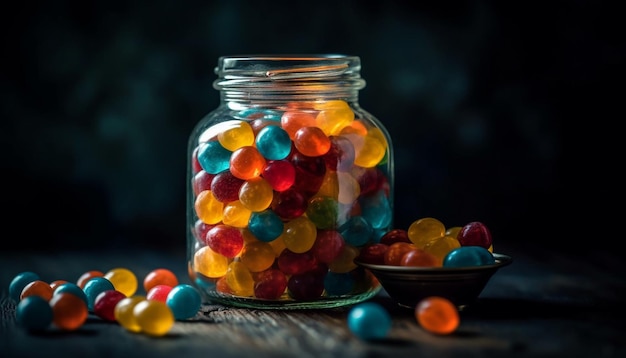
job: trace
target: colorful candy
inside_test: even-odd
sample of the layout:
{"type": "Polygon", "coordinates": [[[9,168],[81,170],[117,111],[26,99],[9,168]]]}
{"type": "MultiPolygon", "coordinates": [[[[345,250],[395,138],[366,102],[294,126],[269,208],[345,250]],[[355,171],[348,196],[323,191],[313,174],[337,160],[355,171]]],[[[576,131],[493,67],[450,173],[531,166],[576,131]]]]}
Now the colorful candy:
{"type": "Polygon", "coordinates": [[[462,227],[458,226],[446,228],[443,223],[434,218],[427,217],[413,221],[408,230],[400,229],[393,229],[383,234],[378,243],[370,243],[361,248],[358,260],[364,263],[382,265],[425,267],[463,267],[495,264],[495,259],[492,253],[492,239],[489,229],[482,222],[472,222],[462,227]]]}
{"type": "Polygon", "coordinates": [[[16,302],[20,301],[20,297],[23,290],[25,286],[34,281],[41,279],[37,273],[26,271],[18,274],[13,278],[9,286],[9,296],[16,302]]]}
{"type": "Polygon", "coordinates": [[[176,286],[179,282],[177,276],[170,270],[166,268],[158,268],[151,271],[145,276],[142,284],[146,293],[153,287],[157,285],[164,285],[172,287],[176,286]]]}
{"type": "Polygon", "coordinates": [[[88,317],[88,309],[85,299],[81,296],[69,291],[63,291],[55,290],[54,296],[50,299],[49,304],[53,312],[53,324],[59,329],[67,331],[72,331],[81,327],[86,321],[88,317]]]}
{"type": "Polygon", "coordinates": [[[441,335],[446,335],[454,332],[460,324],[460,319],[457,307],[449,300],[443,297],[433,296],[422,299],[416,306],[414,311],[417,322],[426,330],[433,333],[441,335]]]}
{"type": "Polygon", "coordinates": [[[173,287],[168,294],[165,302],[171,310],[176,320],[183,320],[191,318],[195,316],[201,307],[202,299],[200,294],[196,288],[187,284],[181,284],[173,287]]]}
{"type": "Polygon", "coordinates": [[[148,290],[148,296],[134,295],[137,281],[134,272],[125,268],[114,268],[105,273],[95,270],[84,272],[78,282],[84,283],[84,288],[66,280],[56,280],[55,288],[39,279],[39,275],[31,272],[22,272],[14,277],[8,290],[16,293],[18,288],[22,287],[15,313],[17,324],[26,330],[32,332],[45,330],[51,327],[66,331],[77,330],[85,324],[90,312],[101,320],[116,322],[131,332],[142,332],[149,335],[160,336],[165,335],[177,319],[187,319],[193,317],[201,307],[202,298],[198,290],[190,285],[178,284],[178,279],[171,270],[159,268],[148,273],[143,280],[144,289],[148,290]],[[133,296],[128,296],[118,289],[124,289],[128,292],[133,292],[133,296]]]}
{"type": "Polygon", "coordinates": [[[114,312],[116,304],[127,296],[125,294],[119,291],[114,289],[115,290],[107,290],[100,293],[96,298],[94,302],[93,310],[96,315],[101,318],[107,321],[114,321],[115,317],[114,312]]]}
{"type": "Polygon", "coordinates": [[[109,280],[113,285],[115,289],[120,292],[126,296],[130,296],[134,295],[137,290],[138,286],[138,282],[137,278],[134,273],[130,270],[126,268],[118,267],[120,268],[114,268],[105,273],[103,277],[109,280]]]}
{"type": "Polygon", "coordinates": [[[345,100],[330,100],[315,102],[292,102],[280,108],[250,108],[230,112],[231,118],[203,127],[197,137],[197,145],[191,149],[190,175],[193,198],[191,233],[195,239],[191,247],[191,277],[201,286],[223,294],[227,292],[246,297],[306,300],[324,295],[338,297],[371,290],[371,281],[353,261],[360,249],[377,241],[392,225],[387,137],[376,124],[357,115],[345,100]],[[207,280],[207,284],[198,283],[196,278],[207,280]],[[214,175],[208,188],[207,183],[209,175],[214,175]],[[230,234],[216,235],[221,230],[226,231],[230,234]]]}
{"type": "Polygon", "coordinates": [[[49,327],[53,320],[53,311],[47,300],[37,295],[31,295],[19,301],[16,307],[16,321],[18,325],[28,331],[32,331],[33,332],[45,330],[49,327]]]}
{"type": "Polygon", "coordinates": [[[347,322],[348,327],[353,334],[357,337],[364,340],[372,340],[385,338],[390,331],[392,322],[389,313],[379,304],[372,302],[366,302],[355,305],[348,313],[347,322]]]}
{"type": "Polygon", "coordinates": [[[153,336],[162,336],[168,333],[174,324],[175,320],[173,313],[166,303],[156,300],[142,300],[133,306],[133,313],[136,322],[141,332],[153,336]]]}

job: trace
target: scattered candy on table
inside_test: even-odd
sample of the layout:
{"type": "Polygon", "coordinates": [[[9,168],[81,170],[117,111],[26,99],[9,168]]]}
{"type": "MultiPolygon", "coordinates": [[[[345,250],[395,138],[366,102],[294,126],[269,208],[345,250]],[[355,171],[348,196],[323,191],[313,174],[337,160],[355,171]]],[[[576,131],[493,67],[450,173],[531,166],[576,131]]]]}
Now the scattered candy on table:
{"type": "Polygon", "coordinates": [[[54,328],[65,331],[77,330],[84,325],[90,313],[100,319],[119,323],[124,329],[136,333],[140,332],[153,336],[162,336],[168,333],[176,320],[185,320],[193,318],[201,308],[202,298],[199,291],[191,285],[179,284],[178,278],[169,269],[159,268],[148,273],[142,282],[148,293],[153,293],[154,297],[137,295],[138,281],[133,271],[126,268],[115,268],[104,273],[96,270],[86,271],[76,281],[58,280],[48,283],[42,280],[38,274],[28,271],[17,274],[12,280],[9,286],[10,298],[17,302],[15,314],[17,324],[29,332],[39,332],[54,328]]]}

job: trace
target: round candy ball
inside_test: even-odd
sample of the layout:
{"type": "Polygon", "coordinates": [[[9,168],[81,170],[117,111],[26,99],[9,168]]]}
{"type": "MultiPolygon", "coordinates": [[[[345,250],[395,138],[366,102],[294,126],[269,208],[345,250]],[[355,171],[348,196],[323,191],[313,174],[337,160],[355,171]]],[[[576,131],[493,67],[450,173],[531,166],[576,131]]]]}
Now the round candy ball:
{"type": "Polygon", "coordinates": [[[371,340],[385,338],[387,335],[391,327],[391,318],[389,314],[381,305],[371,302],[365,302],[355,306],[349,311],[347,321],[348,327],[354,335],[363,340],[371,340]]]}
{"type": "Polygon", "coordinates": [[[478,246],[462,246],[452,250],[445,256],[442,263],[443,267],[466,267],[487,265],[491,265],[495,264],[495,259],[492,253],[488,251],[488,249],[478,246]]]}
{"type": "Polygon", "coordinates": [[[443,297],[436,296],[432,296],[423,299],[416,305],[415,312],[416,321],[426,330],[435,334],[446,335],[455,331],[460,323],[460,319],[457,307],[449,300],[443,297]]]}
{"type": "Polygon", "coordinates": [[[39,275],[33,272],[26,271],[18,274],[13,278],[9,286],[9,296],[16,302],[20,301],[20,297],[21,293],[25,286],[32,282],[40,279],[39,275]]]}
{"type": "Polygon", "coordinates": [[[197,289],[187,284],[180,284],[172,288],[172,289],[167,296],[166,303],[169,306],[176,320],[182,320],[194,317],[200,308],[202,303],[202,299],[200,294],[197,289]]]}
{"type": "Polygon", "coordinates": [[[53,311],[47,300],[46,300],[40,296],[34,295],[32,296],[28,296],[18,302],[16,309],[16,321],[19,326],[29,331],[40,331],[44,330],[50,326],[53,320],[53,311]]]}

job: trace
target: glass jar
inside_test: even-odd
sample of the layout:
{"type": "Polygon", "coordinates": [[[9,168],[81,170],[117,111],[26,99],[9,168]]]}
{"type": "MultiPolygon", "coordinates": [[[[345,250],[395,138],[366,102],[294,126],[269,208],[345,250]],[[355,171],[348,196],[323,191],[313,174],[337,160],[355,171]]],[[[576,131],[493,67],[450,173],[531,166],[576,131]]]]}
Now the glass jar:
{"type": "Polygon", "coordinates": [[[365,245],[378,242],[393,226],[393,151],[389,134],[379,120],[359,106],[358,91],[366,85],[360,74],[360,58],[356,56],[328,55],[264,56],[220,56],[215,72],[218,77],[213,87],[220,91],[220,105],[197,123],[190,136],[188,150],[187,229],[187,258],[190,277],[206,301],[240,307],[278,309],[329,308],[353,304],[369,299],[382,288],[373,276],[353,262],[365,245]]]}

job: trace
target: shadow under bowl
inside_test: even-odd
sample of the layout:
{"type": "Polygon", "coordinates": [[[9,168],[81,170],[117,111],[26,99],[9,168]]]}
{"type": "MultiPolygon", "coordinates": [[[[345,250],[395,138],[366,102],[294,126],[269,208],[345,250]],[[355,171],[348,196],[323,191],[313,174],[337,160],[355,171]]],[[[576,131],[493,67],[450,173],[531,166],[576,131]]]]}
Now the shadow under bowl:
{"type": "Polygon", "coordinates": [[[384,289],[397,304],[404,307],[413,309],[419,301],[430,296],[440,296],[448,299],[460,308],[469,304],[476,300],[492,276],[498,269],[511,263],[513,259],[508,255],[493,253],[495,264],[489,265],[466,267],[416,267],[370,264],[355,260],[356,264],[370,271],[379,281],[384,289]]]}

